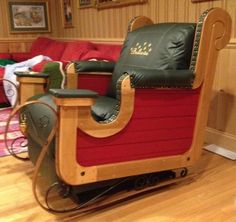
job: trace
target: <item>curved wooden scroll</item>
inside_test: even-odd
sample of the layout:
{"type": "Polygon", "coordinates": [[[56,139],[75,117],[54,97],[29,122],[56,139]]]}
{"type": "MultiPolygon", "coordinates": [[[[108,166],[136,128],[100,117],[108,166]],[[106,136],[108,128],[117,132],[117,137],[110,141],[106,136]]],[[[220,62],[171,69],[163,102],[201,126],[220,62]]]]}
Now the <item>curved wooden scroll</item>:
{"type": "Polygon", "coordinates": [[[204,132],[207,122],[211,91],[216,68],[216,64],[218,56],[220,49],[224,48],[230,39],[231,27],[232,22],[230,17],[228,13],[224,10],[220,8],[213,8],[206,12],[207,14],[203,22],[202,33],[199,47],[199,51],[196,63],[196,68],[195,70],[196,76],[195,80],[193,84],[193,88],[201,87],[201,91],[194,132],[193,141],[191,148],[189,151],[189,156],[191,156],[191,161],[192,165],[200,156],[204,140],[204,132]]]}
{"type": "Polygon", "coordinates": [[[152,20],[149,18],[145,16],[136,16],[138,17],[134,17],[129,23],[128,28],[128,32],[134,31],[135,30],[144,26],[153,24],[152,20]]]}
{"type": "MultiPolygon", "coordinates": [[[[217,59],[219,50],[220,50],[226,46],[230,39],[231,28],[232,24],[231,18],[227,12],[220,8],[213,8],[207,11],[202,16],[204,21],[199,21],[203,25],[200,38],[201,36],[200,43],[196,62],[195,75],[196,73],[195,79],[193,84],[193,88],[198,88],[207,76],[212,76],[212,80],[215,72],[216,64],[217,59]]],[[[198,38],[200,33],[196,33],[195,39],[198,38]]]]}
{"type": "Polygon", "coordinates": [[[73,62],[71,63],[69,63],[66,68],[66,88],[71,89],[75,89],[77,88],[78,76],[76,73],[75,68],[75,66],[73,62]]]}
{"type": "Polygon", "coordinates": [[[134,108],[134,90],[130,85],[130,77],[128,76],[122,81],[121,90],[121,99],[120,110],[117,116],[112,122],[106,123],[100,123],[94,120],[94,119],[91,114],[91,107],[87,107],[79,108],[78,111],[78,128],[85,133],[93,137],[101,138],[111,136],[119,132],[123,129],[125,128],[132,116],[134,108]]]}

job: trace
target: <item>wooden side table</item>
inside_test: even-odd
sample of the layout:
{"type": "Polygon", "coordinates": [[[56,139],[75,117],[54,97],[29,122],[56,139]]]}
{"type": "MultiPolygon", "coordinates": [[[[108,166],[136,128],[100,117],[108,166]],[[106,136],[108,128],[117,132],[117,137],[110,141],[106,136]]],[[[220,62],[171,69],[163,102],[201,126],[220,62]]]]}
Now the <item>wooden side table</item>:
{"type": "Polygon", "coordinates": [[[14,73],[17,77],[17,81],[19,82],[19,104],[22,104],[27,101],[27,99],[37,94],[44,93],[45,91],[45,85],[47,84],[48,78],[49,75],[44,73],[30,72],[16,72],[14,73]]]}

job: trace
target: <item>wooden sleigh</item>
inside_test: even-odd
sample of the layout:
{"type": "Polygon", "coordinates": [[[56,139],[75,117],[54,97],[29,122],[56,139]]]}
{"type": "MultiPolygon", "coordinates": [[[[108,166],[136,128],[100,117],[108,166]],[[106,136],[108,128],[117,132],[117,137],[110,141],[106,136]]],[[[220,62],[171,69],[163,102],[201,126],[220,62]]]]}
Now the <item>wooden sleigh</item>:
{"type": "Polygon", "coordinates": [[[12,116],[19,112],[22,120],[22,129],[28,140],[30,160],[35,164],[35,172],[33,180],[33,188],[37,200],[44,209],[54,212],[65,212],[73,210],[89,209],[92,205],[115,191],[122,194],[115,200],[178,181],[187,176],[187,168],[194,165],[201,155],[204,139],[204,131],[206,124],[212,85],[219,51],[226,46],[230,38],[231,20],[227,12],[219,8],[214,8],[206,11],[200,17],[198,23],[171,23],[153,24],[151,20],[145,17],[136,17],[130,23],[128,33],[119,59],[116,64],[102,61],[80,61],[72,63],[67,70],[68,80],[68,89],[50,89],[48,93],[34,97],[27,103],[18,107],[12,114],[12,116]],[[55,185],[62,189],[61,193],[75,199],[82,204],[72,209],[55,209],[40,202],[36,194],[37,176],[39,172],[44,177],[52,184],[49,190],[55,185]],[[120,192],[128,189],[130,192],[120,192]]]}

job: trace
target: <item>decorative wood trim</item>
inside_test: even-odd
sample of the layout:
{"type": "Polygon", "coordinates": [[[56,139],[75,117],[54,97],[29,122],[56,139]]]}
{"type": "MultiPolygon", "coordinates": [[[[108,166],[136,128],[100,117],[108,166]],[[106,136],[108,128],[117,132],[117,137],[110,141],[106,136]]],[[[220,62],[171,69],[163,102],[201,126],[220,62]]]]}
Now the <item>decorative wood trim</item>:
{"type": "Polygon", "coordinates": [[[208,127],[207,127],[205,131],[205,142],[208,144],[215,144],[219,146],[223,147],[232,151],[236,152],[236,135],[231,134],[221,131],[208,127]]]}
{"type": "Polygon", "coordinates": [[[135,17],[129,22],[128,31],[129,32],[133,31],[144,26],[153,24],[152,20],[149,18],[145,16],[138,16],[136,17],[135,17]]]}
{"type": "Polygon", "coordinates": [[[196,2],[200,2],[211,1],[215,1],[213,0],[190,0],[195,3],[196,2]]]}
{"type": "Polygon", "coordinates": [[[117,7],[132,5],[137,4],[142,4],[147,3],[147,0],[112,0],[108,1],[110,0],[104,2],[104,1],[97,0],[96,7],[98,9],[112,8],[117,7]]]}
{"type": "Polygon", "coordinates": [[[231,38],[229,43],[227,44],[226,48],[235,49],[236,49],[236,38],[231,38]]]}
{"type": "MultiPolygon", "coordinates": [[[[231,31],[232,21],[228,13],[223,10],[217,9],[211,9],[207,15],[203,24],[201,37],[196,64],[195,75],[195,79],[193,84],[193,88],[198,88],[201,84],[207,72],[207,76],[213,76],[215,72],[217,58],[220,49],[224,48],[228,43],[230,39],[230,35],[231,31]],[[222,20],[217,20],[218,17],[222,18],[222,20]]],[[[210,86],[213,84],[211,82],[210,86]]],[[[213,77],[212,80],[213,82],[213,77]]]]}
{"type": "Polygon", "coordinates": [[[78,74],[76,74],[75,69],[74,63],[70,63],[70,65],[69,63],[66,69],[66,88],[71,89],[75,89],[77,88],[78,78],[78,74]]]}
{"type": "Polygon", "coordinates": [[[78,128],[84,132],[85,133],[93,137],[100,138],[111,136],[118,133],[119,132],[125,128],[131,118],[133,113],[134,107],[135,90],[130,86],[130,77],[128,76],[122,81],[121,92],[121,101],[119,114],[117,116],[115,120],[109,123],[100,123],[94,120],[94,119],[91,115],[91,109],[92,108],[88,107],[82,109],[78,109],[78,128]]]}
{"type": "Polygon", "coordinates": [[[123,44],[124,39],[122,38],[57,38],[55,39],[68,42],[75,41],[89,41],[94,43],[111,44],[115,44],[119,45],[123,44]]]}
{"type": "MultiPolygon", "coordinates": [[[[0,51],[1,53],[22,52],[29,52],[31,46],[35,38],[29,38],[25,39],[19,38],[0,38],[0,51]]],[[[100,38],[96,39],[92,38],[54,38],[60,41],[70,42],[75,41],[90,41],[94,43],[101,44],[112,44],[119,45],[123,44],[124,39],[122,38],[100,38]]],[[[235,49],[236,49],[236,38],[232,38],[228,44],[227,43],[226,48],[235,49]]]]}

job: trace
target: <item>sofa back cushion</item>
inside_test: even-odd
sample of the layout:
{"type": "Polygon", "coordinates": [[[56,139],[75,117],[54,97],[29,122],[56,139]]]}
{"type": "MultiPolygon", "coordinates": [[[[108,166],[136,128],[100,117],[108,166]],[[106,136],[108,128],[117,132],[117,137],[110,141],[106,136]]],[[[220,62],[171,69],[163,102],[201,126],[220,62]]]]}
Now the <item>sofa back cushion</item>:
{"type": "Polygon", "coordinates": [[[117,61],[120,55],[121,51],[122,45],[118,45],[104,44],[96,44],[96,50],[100,52],[101,57],[105,59],[106,60],[111,61],[115,61],[113,62],[117,61]]]}
{"type": "Polygon", "coordinates": [[[95,45],[93,43],[84,41],[77,41],[73,42],[68,42],[63,53],[61,57],[61,61],[64,62],[66,62],[78,60],[82,60],[82,57],[89,51],[94,49],[95,47],[95,45]]]}
{"type": "Polygon", "coordinates": [[[34,57],[38,55],[42,55],[50,57],[53,60],[58,61],[60,60],[65,48],[66,44],[65,42],[62,42],[51,39],[44,37],[39,37],[34,41],[32,45],[30,55],[31,53],[31,57],[34,57]]]}

